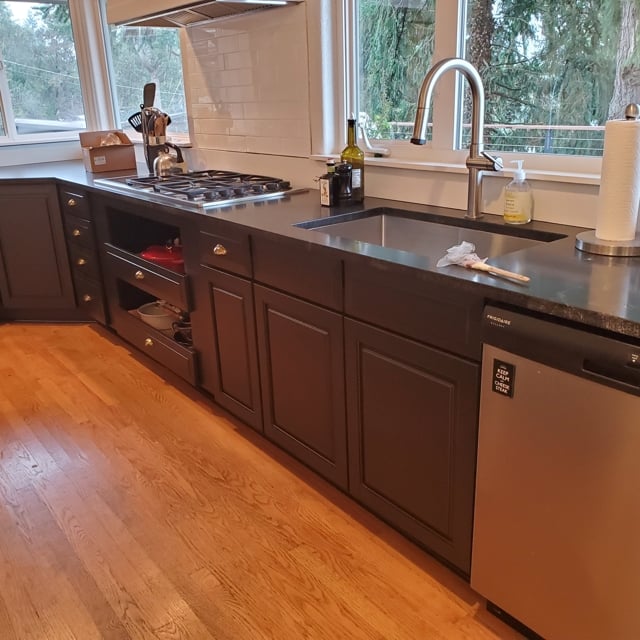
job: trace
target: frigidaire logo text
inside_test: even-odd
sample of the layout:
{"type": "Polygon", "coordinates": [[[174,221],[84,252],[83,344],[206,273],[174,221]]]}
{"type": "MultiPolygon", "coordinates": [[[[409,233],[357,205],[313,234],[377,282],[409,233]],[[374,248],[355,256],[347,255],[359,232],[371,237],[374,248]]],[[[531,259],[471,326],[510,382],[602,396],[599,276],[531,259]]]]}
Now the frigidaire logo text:
{"type": "Polygon", "coordinates": [[[493,324],[506,327],[511,325],[511,320],[490,314],[486,314],[486,318],[493,324]]]}

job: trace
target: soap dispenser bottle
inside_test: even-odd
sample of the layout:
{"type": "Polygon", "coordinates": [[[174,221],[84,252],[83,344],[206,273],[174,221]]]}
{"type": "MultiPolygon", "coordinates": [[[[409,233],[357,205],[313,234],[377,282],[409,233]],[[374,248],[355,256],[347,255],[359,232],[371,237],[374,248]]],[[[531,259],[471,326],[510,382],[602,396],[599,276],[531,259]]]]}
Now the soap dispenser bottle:
{"type": "Polygon", "coordinates": [[[510,162],[517,165],[513,180],[508,183],[504,190],[504,211],[503,215],[505,223],[514,224],[524,224],[530,222],[532,218],[533,206],[533,196],[530,185],[526,180],[526,174],[522,167],[524,160],[518,160],[510,162]]]}

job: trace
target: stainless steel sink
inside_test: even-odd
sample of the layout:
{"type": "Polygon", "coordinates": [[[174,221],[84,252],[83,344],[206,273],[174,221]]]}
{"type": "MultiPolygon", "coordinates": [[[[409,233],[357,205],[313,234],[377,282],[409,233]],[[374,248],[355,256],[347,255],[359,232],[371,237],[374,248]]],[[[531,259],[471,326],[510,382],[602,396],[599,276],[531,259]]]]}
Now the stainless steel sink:
{"type": "Polygon", "coordinates": [[[565,237],[559,234],[528,229],[504,227],[483,221],[471,221],[432,214],[427,214],[395,209],[381,208],[300,223],[297,226],[328,235],[431,257],[438,258],[445,254],[447,249],[464,241],[473,242],[480,257],[495,257],[565,237]]]}

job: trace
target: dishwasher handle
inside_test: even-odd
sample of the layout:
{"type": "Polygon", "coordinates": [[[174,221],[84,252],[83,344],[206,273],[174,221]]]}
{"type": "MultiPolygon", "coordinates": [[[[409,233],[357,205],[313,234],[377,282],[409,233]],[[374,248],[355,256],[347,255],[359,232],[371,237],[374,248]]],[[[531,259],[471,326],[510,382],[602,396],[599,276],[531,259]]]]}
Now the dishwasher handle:
{"type": "Polygon", "coordinates": [[[630,386],[630,391],[640,392],[640,367],[631,363],[622,365],[616,362],[600,361],[596,361],[589,359],[584,359],[583,364],[583,371],[603,383],[612,383],[616,385],[630,386]]]}

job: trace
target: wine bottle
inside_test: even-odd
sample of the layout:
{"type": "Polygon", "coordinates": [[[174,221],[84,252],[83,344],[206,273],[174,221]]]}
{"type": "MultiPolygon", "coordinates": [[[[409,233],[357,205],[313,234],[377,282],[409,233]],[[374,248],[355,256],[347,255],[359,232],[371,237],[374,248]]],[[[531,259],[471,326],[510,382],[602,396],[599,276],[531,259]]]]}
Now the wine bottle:
{"type": "Polygon", "coordinates": [[[348,163],[352,166],[351,177],[351,199],[358,202],[362,201],[364,197],[364,172],[364,152],[357,146],[356,127],[356,121],[354,117],[347,119],[347,145],[341,153],[341,161],[348,163]]]}

